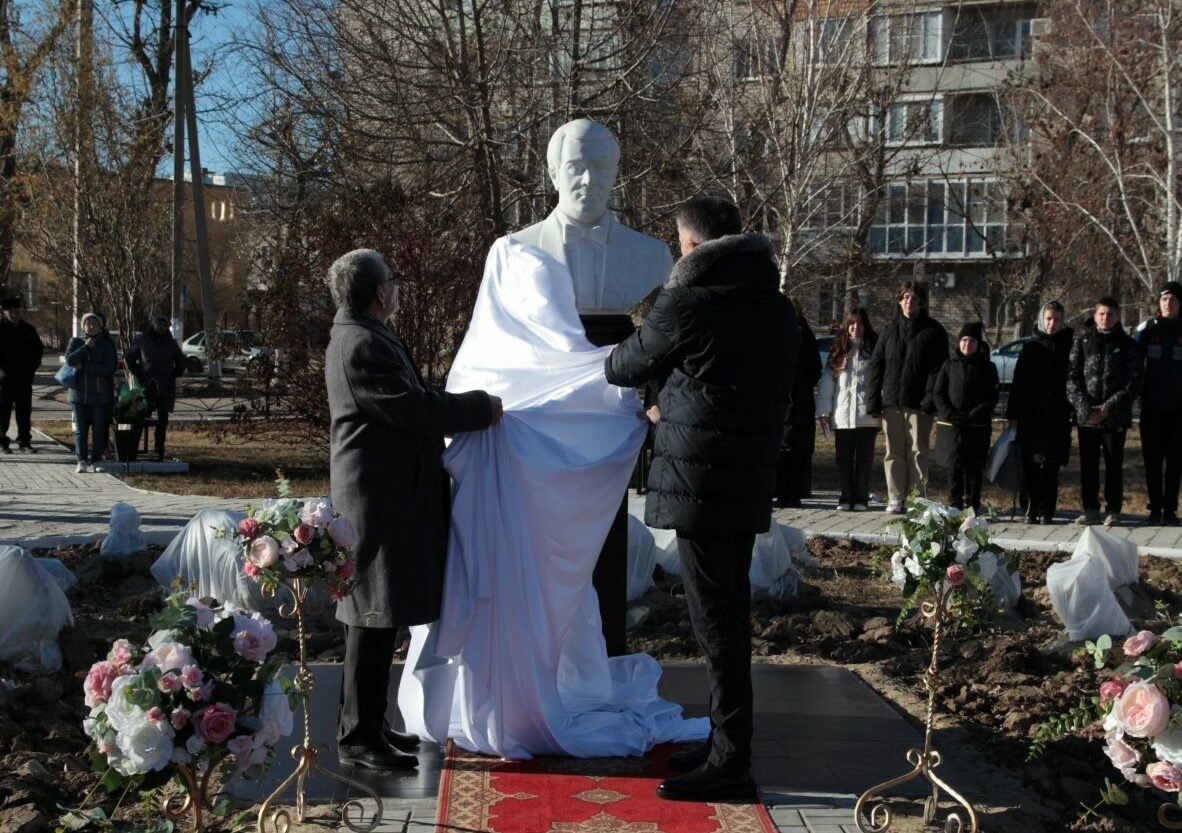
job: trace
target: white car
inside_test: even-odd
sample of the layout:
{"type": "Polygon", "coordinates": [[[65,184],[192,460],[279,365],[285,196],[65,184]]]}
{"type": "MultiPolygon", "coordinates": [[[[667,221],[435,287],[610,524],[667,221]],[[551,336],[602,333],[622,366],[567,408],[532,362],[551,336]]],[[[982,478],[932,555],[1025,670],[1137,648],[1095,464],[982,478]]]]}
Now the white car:
{"type": "MultiPolygon", "coordinates": [[[[239,331],[231,330],[223,330],[218,332],[218,338],[221,343],[220,357],[222,371],[237,372],[254,368],[258,363],[268,361],[271,353],[270,348],[251,343],[249,339],[243,337],[239,331]]],[[[187,372],[195,374],[204,372],[208,365],[207,350],[208,346],[204,330],[200,331],[185,339],[181,346],[185,359],[187,372]]]]}
{"type": "Polygon", "coordinates": [[[1032,338],[1028,336],[1005,343],[990,354],[990,358],[997,370],[1000,388],[1007,389],[1011,385],[1015,366],[1019,355],[1023,347],[1032,338]]]}

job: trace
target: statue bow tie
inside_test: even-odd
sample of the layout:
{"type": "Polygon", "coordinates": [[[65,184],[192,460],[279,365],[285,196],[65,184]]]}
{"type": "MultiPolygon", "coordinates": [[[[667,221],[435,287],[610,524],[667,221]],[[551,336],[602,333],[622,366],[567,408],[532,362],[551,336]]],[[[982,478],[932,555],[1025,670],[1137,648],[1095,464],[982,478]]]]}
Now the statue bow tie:
{"type": "Polygon", "coordinates": [[[563,241],[565,246],[574,243],[591,243],[602,248],[606,245],[607,227],[603,224],[592,226],[585,226],[567,222],[563,227],[563,241]]]}

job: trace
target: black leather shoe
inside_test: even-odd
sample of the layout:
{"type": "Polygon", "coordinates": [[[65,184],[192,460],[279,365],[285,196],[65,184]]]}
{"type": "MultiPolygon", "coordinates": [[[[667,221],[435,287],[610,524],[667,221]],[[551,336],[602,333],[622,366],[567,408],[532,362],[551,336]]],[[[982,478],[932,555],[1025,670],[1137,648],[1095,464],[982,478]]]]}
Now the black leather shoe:
{"type": "Polygon", "coordinates": [[[688,772],[697,768],[707,762],[710,749],[707,743],[696,743],[673,752],[667,760],[667,768],[676,772],[688,772]]]}
{"type": "Polygon", "coordinates": [[[1167,511],[1163,515],[1162,524],[1166,526],[1178,526],[1180,522],[1178,515],[1174,512],[1167,511]]]}
{"type": "Polygon", "coordinates": [[[18,447],[22,452],[29,453],[37,453],[37,449],[33,447],[29,444],[22,444],[18,447]]]}
{"type": "Polygon", "coordinates": [[[385,729],[383,732],[384,739],[393,747],[397,750],[404,752],[412,752],[420,747],[420,739],[418,735],[411,733],[405,733],[390,729],[385,729]]]}
{"type": "Polygon", "coordinates": [[[1023,519],[1023,523],[1031,525],[1038,525],[1041,523],[1041,519],[1035,515],[1026,515],[1023,519]]]}
{"type": "Polygon", "coordinates": [[[757,788],[748,770],[738,777],[729,777],[717,766],[707,763],[686,774],[666,779],[657,787],[656,796],[668,800],[706,802],[737,800],[753,800],[757,798],[757,788]]]}
{"type": "Polygon", "coordinates": [[[1163,516],[1161,512],[1154,510],[1149,513],[1145,523],[1150,526],[1158,526],[1162,525],[1163,516]]]}
{"type": "Polygon", "coordinates": [[[417,756],[390,747],[383,749],[360,749],[347,747],[339,750],[339,761],[342,766],[350,766],[376,770],[392,771],[413,769],[417,767],[419,762],[417,756]]]}

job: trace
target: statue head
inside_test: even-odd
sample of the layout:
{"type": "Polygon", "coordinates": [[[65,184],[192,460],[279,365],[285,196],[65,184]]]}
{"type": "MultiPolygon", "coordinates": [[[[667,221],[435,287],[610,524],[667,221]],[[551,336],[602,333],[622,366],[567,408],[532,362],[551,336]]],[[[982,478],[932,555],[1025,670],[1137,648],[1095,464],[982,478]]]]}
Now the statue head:
{"type": "Polygon", "coordinates": [[[586,119],[579,119],[567,123],[558,128],[550,139],[547,151],[548,173],[559,195],[558,209],[572,222],[585,225],[596,223],[608,210],[608,200],[617,174],[619,158],[619,146],[611,131],[602,124],[586,119]]]}

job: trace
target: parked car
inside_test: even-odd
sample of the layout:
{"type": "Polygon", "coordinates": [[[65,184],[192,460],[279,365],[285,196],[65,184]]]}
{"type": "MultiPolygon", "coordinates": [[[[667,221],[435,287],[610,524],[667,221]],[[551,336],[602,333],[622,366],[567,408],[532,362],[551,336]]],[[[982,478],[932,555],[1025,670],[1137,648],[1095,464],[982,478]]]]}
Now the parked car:
{"type": "Polygon", "coordinates": [[[1012,382],[1014,368],[1022,348],[1031,337],[1027,336],[1006,343],[991,353],[990,358],[997,369],[1000,387],[1007,390],[1012,382]]]}
{"type": "MultiPolygon", "coordinates": [[[[217,333],[220,348],[219,353],[222,371],[237,372],[253,369],[270,360],[272,350],[257,343],[258,339],[252,331],[222,330],[217,333]]],[[[205,331],[200,331],[185,339],[181,346],[185,358],[187,371],[191,373],[203,373],[208,365],[207,351],[209,346],[206,337],[205,331]]]]}

